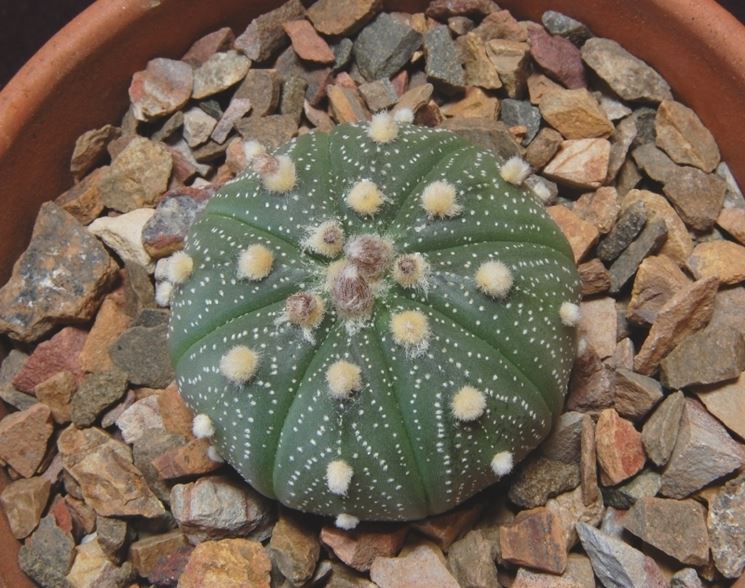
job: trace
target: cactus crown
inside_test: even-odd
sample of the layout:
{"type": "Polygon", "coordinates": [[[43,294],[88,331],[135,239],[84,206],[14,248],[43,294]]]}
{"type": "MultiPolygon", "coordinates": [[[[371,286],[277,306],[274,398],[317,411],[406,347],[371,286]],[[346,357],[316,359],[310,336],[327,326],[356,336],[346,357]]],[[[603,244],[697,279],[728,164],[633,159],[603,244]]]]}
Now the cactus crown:
{"type": "Polygon", "coordinates": [[[503,476],[545,436],[561,407],[574,354],[574,330],[566,319],[579,297],[578,279],[569,246],[538,200],[523,188],[504,181],[495,157],[444,130],[417,127],[383,112],[369,123],[339,125],[330,134],[312,133],[293,140],[273,155],[252,148],[250,168],[215,194],[190,232],[185,252],[193,262],[190,273],[176,288],[172,311],[170,345],[181,393],[201,419],[200,431],[256,490],[298,510],[336,516],[338,525],[349,528],[358,520],[412,520],[449,509],[503,476]]]}

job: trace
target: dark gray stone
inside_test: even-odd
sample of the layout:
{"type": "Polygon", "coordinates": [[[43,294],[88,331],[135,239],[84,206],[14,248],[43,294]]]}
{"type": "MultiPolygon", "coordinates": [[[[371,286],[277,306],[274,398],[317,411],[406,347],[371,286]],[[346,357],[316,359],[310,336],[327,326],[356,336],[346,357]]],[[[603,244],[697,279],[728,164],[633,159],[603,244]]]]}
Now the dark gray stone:
{"type": "Polygon", "coordinates": [[[235,127],[244,139],[249,140],[257,140],[271,151],[277,148],[288,141],[297,134],[298,126],[298,122],[294,115],[286,114],[257,117],[253,116],[236,121],[235,127]]]}
{"type": "Polygon", "coordinates": [[[530,458],[521,464],[517,472],[513,477],[508,496],[512,502],[523,508],[532,508],[545,505],[548,499],[575,488],[580,484],[579,461],[572,464],[549,459],[543,456],[539,456],[534,458],[530,458]]]}
{"type": "Polygon", "coordinates": [[[333,71],[339,71],[344,69],[348,66],[351,59],[354,45],[354,41],[346,37],[330,46],[336,58],[336,59],[332,67],[333,71]]]}
{"type": "Polygon", "coordinates": [[[152,140],[159,141],[163,141],[170,138],[172,136],[183,126],[184,119],[184,115],[183,111],[178,111],[170,116],[163,124],[151,137],[152,140]]]}
{"type": "Polygon", "coordinates": [[[667,155],[652,143],[645,143],[637,147],[632,152],[632,156],[639,169],[643,171],[650,179],[661,183],[665,182],[675,174],[678,167],[667,155]]]}
{"type": "Polygon", "coordinates": [[[697,168],[686,166],[677,166],[663,187],[663,191],[687,226],[698,231],[708,231],[713,227],[721,211],[727,187],[725,181],[713,174],[706,173],[697,168]]]}
{"type": "Polygon", "coordinates": [[[560,36],[566,38],[579,47],[587,40],[593,36],[589,28],[581,22],[559,12],[550,10],[543,13],[541,20],[544,26],[551,34],[560,36]]]}
{"type": "Polygon", "coordinates": [[[375,112],[389,108],[398,101],[398,96],[392,83],[387,78],[361,84],[358,88],[366,103],[371,112],[375,112]]]}
{"type": "Polygon", "coordinates": [[[522,142],[525,146],[532,142],[540,129],[542,119],[538,108],[532,105],[529,101],[525,101],[510,99],[505,99],[501,101],[501,107],[500,118],[508,127],[517,126],[526,126],[527,132],[522,142]]]}
{"type": "Polygon", "coordinates": [[[412,55],[422,45],[422,35],[408,26],[396,20],[387,13],[382,13],[361,31],[355,42],[353,51],[355,61],[364,77],[369,81],[386,77],[390,77],[400,70],[409,60],[412,55]]]}
{"type": "Polygon", "coordinates": [[[644,497],[652,497],[656,496],[661,486],[661,477],[659,473],[651,470],[644,470],[633,478],[632,480],[616,487],[602,487],[603,500],[605,505],[624,510],[631,508],[638,499],[644,497]]]}
{"type": "Polygon", "coordinates": [[[130,383],[139,386],[144,386],[161,389],[166,387],[175,377],[167,347],[167,325],[163,324],[154,327],[134,326],[126,330],[109,349],[110,356],[115,365],[125,372],[130,383]]]}
{"type": "Polygon", "coordinates": [[[647,215],[645,206],[643,202],[637,202],[626,209],[620,216],[609,233],[601,240],[597,247],[597,256],[604,262],[609,263],[615,260],[633,241],[640,233],[646,224],[647,220],[647,215]]]}
{"type": "Polygon", "coordinates": [[[460,60],[455,42],[451,38],[449,28],[444,25],[439,25],[424,33],[425,69],[429,81],[443,91],[452,93],[463,88],[465,84],[465,74],[460,60]]]}
{"type": "Polygon", "coordinates": [[[521,148],[504,123],[487,118],[472,118],[458,117],[445,120],[440,126],[454,132],[463,138],[480,147],[490,150],[503,159],[521,154],[521,148]]]}
{"type": "Polygon", "coordinates": [[[55,523],[54,515],[50,514],[42,519],[37,529],[26,541],[21,547],[18,556],[19,566],[26,574],[45,588],[70,588],[65,577],[72,565],[75,554],[75,542],[70,534],[61,530],[55,523]]]}
{"type": "Polygon", "coordinates": [[[656,109],[649,107],[641,107],[633,111],[629,118],[634,120],[637,131],[637,136],[632,144],[634,148],[644,144],[650,143],[655,146],[656,140],[656,109]]]}
{"type": "Polygon", "coordinates": [[[265,116],[273,113],[279,103],[281,91],[281,78],[279,73],[273,69],[250,69],[245,78],[234,94],[234,98],[246,98],[250,100],[251,104],[251,116],[265,116]]]}
{"type": "Polygon", "coordinates": [[[304,17],[304,9],[300,0],[289,0],[274,10],[267,12],[252,20],[244,32],[235,39],[234,46],[245,54],[249,59],[259,62],[264,62],[283,47],[288,44],[289,40],[282,26],[284,22],[304,17]]]}
{"type": "Polygon", "coordinates": [[[308,85],[306,80],[298,76],[291,76],[283,82],[280,106],[280,114],[291,115],[299,122],[303,112],[305,95],[308,85]]]}
{"type": "Polygon", "coordinates": [[[657,218],[647,224],[636,240],[632,242],[614,262],[609,269],[611,284],[610,292],[614,294],[619,292],[622,288],[635,273],[640,263],[645,257],[654,253],[663,244],[667,237],[667,227],[663,219],[657,218]]]}
{"type": "Polygon", "coordinates": [[[694,385],[714,384],[728,380],[737,378],[745,368],[745,343],[739,332],[727,326],[707,327],[685,338],[680,344],[661,361],[661,381],[667,388],[678,389],[694,385]]]}
{"type": "Polygon", "coordinates": [[[106,554],[116,559],[119,551],[123,546],[127,538],[128,527],[126,521],[116,518],[111,517],[97,516],[96,521],[96,531],[99,544],[106,554]]]}
{"type": "Polygon", "coordinates": [[[123,397],[127,386],[127,376],[119,370],[106,371],[87,374],[80,383],[76,392],[73,396],[71,401],[72,411],[72,422],[79,427],[85,427],[93,425],[99,415],[107,408],[123,397]]]}

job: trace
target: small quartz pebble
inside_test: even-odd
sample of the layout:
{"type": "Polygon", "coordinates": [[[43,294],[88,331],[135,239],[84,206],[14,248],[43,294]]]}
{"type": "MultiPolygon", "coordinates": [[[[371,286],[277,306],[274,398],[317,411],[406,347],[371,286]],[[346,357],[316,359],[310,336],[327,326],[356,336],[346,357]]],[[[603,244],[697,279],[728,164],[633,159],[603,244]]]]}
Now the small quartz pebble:
{"type": "Polygon", "coordinates": [[[101,217],[95,220],[88,226],[88,230],[116,252],[122,259],[132,261],[149,269],[153,269],[152,260],[142,244],[142,230],[156,212],[151,208],[138,208],[124,214],[114,217],[101,217]]]}

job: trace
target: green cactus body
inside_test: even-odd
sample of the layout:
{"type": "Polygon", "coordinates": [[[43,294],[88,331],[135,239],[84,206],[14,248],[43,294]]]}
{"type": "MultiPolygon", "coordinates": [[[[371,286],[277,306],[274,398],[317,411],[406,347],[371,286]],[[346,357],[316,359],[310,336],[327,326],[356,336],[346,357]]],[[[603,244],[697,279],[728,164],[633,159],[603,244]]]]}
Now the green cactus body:
{"type": "Polygon", "coordinates": [[[496,481],[546,437],[561,408],[574,355],[579,282],[569,245],[534,195],[501,179],[499,162],[488,152],[471,145],[447,131],[418,127],[378,114],[372,123],[339,125],[330,134],[312,133],[291,141],[272,156],[259,152],[252,168],[217,192],[189,233],[184,258],[190,261],[176,288],[172,306],[170,346],[182,396],[205,423],[214,448],[258,491],[300,511],[337,516],[340,526],[352,527],[357,520],[409,520],[446,511],[496,481]],[[382,139],[374,133],[374,124],[384,125],[382,139]]]}

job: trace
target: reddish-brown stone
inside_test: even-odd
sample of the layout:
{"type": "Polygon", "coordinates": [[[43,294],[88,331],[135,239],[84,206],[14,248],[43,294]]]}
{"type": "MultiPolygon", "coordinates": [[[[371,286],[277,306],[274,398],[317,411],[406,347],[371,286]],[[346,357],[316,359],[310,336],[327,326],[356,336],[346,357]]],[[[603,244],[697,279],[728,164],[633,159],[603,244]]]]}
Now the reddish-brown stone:
{"type": "Polygon", "coordinates": [[[563,525],[558,515],[544,506],[520,512],[512,522],[499,528],[500,552],[503,559],[511,563],[557,574],[563,573],[567,562],[567,551],[563,525]]]}
{"type": "Polygon", "coordinates": [[[587,86],[584,69],[580,51],[572,42],[562,37],[550,35],[543,27],[530,27],[528,32],[531,48],[531,55],[536,62],[549,76],[570,89],[583,88],[587,86]]]}
{"type": "Polygon", "coordinates": [[[37,403],[28,409],[10,414],[0,421],[0,458],[22,476],[28,478],[34,475],[46,453],[48,441],[53,431],[50,407],[42,403],[37,403]]]}
{"type": "Polygon", "coordinates": [[[595,430],[597,457],[602,471],[601,476],[606,485],[615,485],[637,473],[643,466],[645,462],[645,457],[640,434],[634,427],[632,423],[620,417],[614,409],[606,409],[600,413],[595,430]]]}
{"type": "Polygon", "coordinates": [[[320,37],[308,20],[293,20],[282,23],[282,26],[290,38],[295,53],[302,59],[317,63],[330,64],[335,62],[335,55],[324,39],[320,37]]]}
{"type": "Polygon", "coordinates": [[[376,557],[395,557],[399,552],[406,538],[408,531],[407,526],[395,525],[365,525],[365,527],[351,532],[343,530],[333,526],[326,526],[321,530],[320,537],[321,541],[334,552],[339,559],[349,566],[362,572],[368,572],[376,557]]]}

